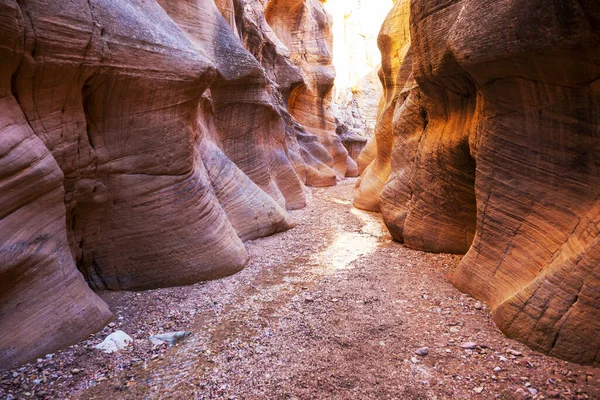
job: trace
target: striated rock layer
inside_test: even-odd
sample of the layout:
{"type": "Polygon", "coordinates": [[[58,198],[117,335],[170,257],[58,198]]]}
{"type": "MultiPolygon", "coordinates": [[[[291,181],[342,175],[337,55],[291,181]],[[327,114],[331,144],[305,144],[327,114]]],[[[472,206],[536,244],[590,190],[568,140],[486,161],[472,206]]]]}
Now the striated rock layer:
{"type": "Polygon", "coordinates": [[[467,253],[451,278],[456,287],[490,304],[496,324],[507,334],[544,353],[581,363],[600,363],[600,163],[600,5],[592,1],[537,0],[525,1],[464,0],[460,1],[399,0],[382,30],[379,41],[383,54],[382,78],[386,92],[385,105],[377,124],[375,145],[361,159],[375,158],[365,170],[355,205],[370,209],[380,209],[392,236],[409,247],[427,251],[467,253]]]}
{"type": "Polygon", "coordinates": [[[326,46],[328,21],[320,2],[295,0],[247,3],[241,0],[73,0],[68,3],[43,0],[0,0],[0,255],[0,368],[10,367],[83,338],[113,318],[106,305],[90,290],[133,290],[188,284],[234,273],[243,268],[248,258],[242,241],[289,229],[294,224],[285,210],[306,206],[308,185],[330,185],[345,174],[347,151],[328,136],[331,120],[327,99],[333,75],[326,46]],[[306,60],[295,59],[300,47],[287,48],[274,32],[295,31],[300,20],[305,28],[306,60]],[[280,16],[288,5],[297,11],[294,21],[280,16]],[[296,121],[302,108],[319,114],[296,121]],[[277,21],[277,30],[270,29],[267,20],[277,21]]]}

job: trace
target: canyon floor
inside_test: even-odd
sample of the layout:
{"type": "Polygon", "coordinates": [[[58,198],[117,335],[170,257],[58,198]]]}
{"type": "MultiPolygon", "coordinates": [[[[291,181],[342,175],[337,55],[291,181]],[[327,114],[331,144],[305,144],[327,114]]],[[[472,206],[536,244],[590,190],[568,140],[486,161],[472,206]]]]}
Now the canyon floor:
{"type": "Polygon", "coordinates": [[[165,398],[190,399],[334,399],[575,398],[600,398],[600,368],[583,367],[536,353],[518,342],[505,338],[493,323],[486,306],[452,288],[446,274],[460,262],[458,256],[417,252],[391,241],[379,215],[354,209],[351,202],[356,180],[349,179],[332,188],[314,189],[310,207],[292,212],[298,227],[284,233],[246,243],[252,259],[245,270],[228,278],[190,286],[138,292],[106,293],[102,295],[117,317],[111,325],[85,341],[20,368],[0,373],[0,398],[152,399],[165,398]],[[135,340],[127,349],[115,354],[103,354],[93,347],[114,330],[125,330],[135,340]],[[182,330],[193,332],[184,342],[172,347],[150,345],[149,334],[182,330]],[[428,355],[416,355],[415,350],[428,347],[428,355]]]}

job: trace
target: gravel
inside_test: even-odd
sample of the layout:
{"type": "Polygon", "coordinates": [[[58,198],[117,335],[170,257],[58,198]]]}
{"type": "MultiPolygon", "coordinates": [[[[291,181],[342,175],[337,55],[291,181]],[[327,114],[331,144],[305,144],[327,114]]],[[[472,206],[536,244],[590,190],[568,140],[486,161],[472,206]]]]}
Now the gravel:
{"type": "Polygon", "coordinates": [[[531,398],[600,399],[600,369],[568,363],[532,351],[520,343],[504,337],[492,321],[487,307],[452,287],[446,277],[460,260],[459,256],[416,252],[391,241],[378,215],[352,209],[351,201],[355,179],[346,180],[336,187],[314,189],[311,206],[291,213],[299,225],[291,231],[246,243],[251,259],[245,271],[224,279],[189,286],[138,292],[101,293],[117,317],[112,325],[84,341],[22,367],[0,373],[0,399],[137,399],[141,398],[224,399],[376,399],[531,398]],[[104,354],[93,347],[118,329],[128,333],[134,341],[118,353],[104,354]],[[181,331],[193,333],[175,346],[151,344],[149,336],[181,331]],[[426,347],[427,356],[414,354],[426,347]],[[461,348],[467,342],[477,345],[461,348]]]}

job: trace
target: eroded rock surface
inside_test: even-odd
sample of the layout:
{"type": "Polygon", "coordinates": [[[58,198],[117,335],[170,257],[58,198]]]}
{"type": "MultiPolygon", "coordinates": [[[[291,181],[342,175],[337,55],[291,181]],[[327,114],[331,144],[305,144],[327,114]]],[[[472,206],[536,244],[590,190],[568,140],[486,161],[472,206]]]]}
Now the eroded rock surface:
{"type": "Polygon", "coordinates": [[[0,8],[0,172],[0,367],[12,366],[81,339],[102,327],[111,317],[108,307],[89,289],[132,290],[187,284],[232,274],[243,268],[248,258],[242,241],[284,231],[294,225],[286,210],[306,206],[307,185],[332,185],[345,174],[347,151],[326,136],[331,123],[327,101],[333,74],[326,46],[329,20],[318,1],[245,2],[241,0],[75,0],[68,3],[42,0],[0,0],[0,8]],[[309,28],[303,35],[307,46],[287,48],[274,32],[298,29],[280,16],[287,6],[301,9],[309,28]],[[311,100],[305,107],[320,114],[297,122],[287,105],[293,92],[311,100]],[[308,64],[292,56],[305,47],[311,51],[308,64]],[[278,21],[276,30],[269,28],[268,19],[278,21]]]}
{"type": "Polygon", "coordinates": [[[355,205],[369,209],[380,209],[392,235],[409,247],[428,251],[467,253],[451,278],[456,287],[486,301],[494,313],[494,320],[505,333],[542,352],[581,363],[600,362],[600,242],[598,237],[600,182],[598,154],[600,150],[600,5],[591,1],[452,1],[398,1],[381,31],[380,44],[383,54],[382,80],[386,91],[386,107],[378,120],[375,143],[363,154],[363,165],[374,159],[365,170],[355,205]]]}

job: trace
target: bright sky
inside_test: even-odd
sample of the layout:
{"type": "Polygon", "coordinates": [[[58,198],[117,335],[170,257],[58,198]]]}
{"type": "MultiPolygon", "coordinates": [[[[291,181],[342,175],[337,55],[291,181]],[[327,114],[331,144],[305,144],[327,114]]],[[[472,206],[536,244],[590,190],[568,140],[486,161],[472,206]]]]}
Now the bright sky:
{"type": "Polygon", "coordinates": [[[327,0],[324,5],[326,9],[333,17],[333,32],[334,36],[333,55],[333,60],[336,70],[336,79],[335,84],[338,91],[342,91],[353,87],[361,78],[365,76],[380,64],[380,53],[377,47],[377,36],[381,26],[387,14],[391,9],[393,4],[392,0],[327,0]]]}

